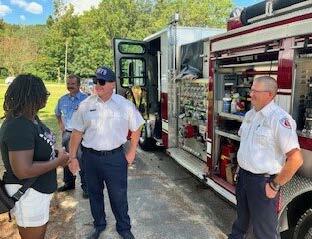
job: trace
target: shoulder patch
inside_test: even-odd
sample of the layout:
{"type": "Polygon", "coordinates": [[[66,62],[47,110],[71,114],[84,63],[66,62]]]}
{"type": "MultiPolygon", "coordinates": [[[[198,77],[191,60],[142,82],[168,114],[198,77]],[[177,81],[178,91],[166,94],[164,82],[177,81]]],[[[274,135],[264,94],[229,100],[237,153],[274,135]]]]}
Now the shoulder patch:
{"type": "Polygon", "coordinates": [[[288,129],[292,129],[291,125],[288,119],[288,118],[285,117],[279,120],[279,121],[282,126],[288,129]]]}

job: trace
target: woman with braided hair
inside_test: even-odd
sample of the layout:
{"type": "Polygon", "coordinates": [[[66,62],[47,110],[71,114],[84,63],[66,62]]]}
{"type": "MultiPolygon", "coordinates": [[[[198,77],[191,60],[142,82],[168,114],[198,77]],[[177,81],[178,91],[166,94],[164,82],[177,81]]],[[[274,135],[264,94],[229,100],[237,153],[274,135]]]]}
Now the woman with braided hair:
{"type": "Polygon", "coordinates": [[[11,212],[15,218],[21,238],[24,239],[42,239],[44,238],[49,218],[49,207],[52,194],[57,188],[56,175],[56,168],[59,166],[65,166],[68,162],[68,154],[64,152],[60,152],[57,157],[54,147],[55,138],[49,129],[40,120],[37,115],[39,109],[44,108],[46,104],[49,94],[43,82],[40,78],[30,75],[18,75],[7,89],[3,106],[5,114],[3,123],[0,129],[0,147],[5,170],[3,177],[8,194],[12,196],[19,190],[26,181],[36,177],[34,182],[17,202],[11,212]]]}

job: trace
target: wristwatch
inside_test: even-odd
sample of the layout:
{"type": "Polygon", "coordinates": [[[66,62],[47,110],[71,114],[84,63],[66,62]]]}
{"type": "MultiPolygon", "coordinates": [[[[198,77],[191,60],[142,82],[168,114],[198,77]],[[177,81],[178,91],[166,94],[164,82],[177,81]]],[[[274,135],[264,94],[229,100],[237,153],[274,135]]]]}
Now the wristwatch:
{"type": "Polygon", "coordinates": [[[269,183],[269,185],[274,191],[278,192],[280,189],[281,187],[282,186],[273,180],[272,179],[269,183]]]}

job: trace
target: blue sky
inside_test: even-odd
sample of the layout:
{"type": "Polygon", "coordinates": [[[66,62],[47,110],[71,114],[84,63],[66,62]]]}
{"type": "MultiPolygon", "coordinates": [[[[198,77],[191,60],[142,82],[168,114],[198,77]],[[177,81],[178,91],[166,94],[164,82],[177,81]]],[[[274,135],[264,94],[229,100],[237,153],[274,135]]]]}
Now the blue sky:
{"type": "MultiPolygon", "coordinates": [[[[0,0],[0,18],[3,18],[5,22],[13,24],[45,24],[47,17],[53,13],[53,7],[52,0],[0,0]]],[[[101,0],[67,0],[65,1],[73,4],[75,8],[77,13],[81,12],[88,9],[92,6],[96,6],[101,0]]],[[[262,0],[233,0],[234,4],[241,7],[250,5],[254,3],[260,2],[262,0]]]]}
{"type": "Polygon", "coordinates": [[[0,0],[0,18],[3,18],[5,22],[9,23],[20,24],[44,24],[47,18],[52,12],[52,0],[36,0],[32,1],[26,0],[0,0]]]}
{"type": "Polygon", "coordinates": [[[248,6],[252,5],[256,3],[261,2],[261,0],[231,0],[234,2],[235,6],[241,7],[248,6]]]}

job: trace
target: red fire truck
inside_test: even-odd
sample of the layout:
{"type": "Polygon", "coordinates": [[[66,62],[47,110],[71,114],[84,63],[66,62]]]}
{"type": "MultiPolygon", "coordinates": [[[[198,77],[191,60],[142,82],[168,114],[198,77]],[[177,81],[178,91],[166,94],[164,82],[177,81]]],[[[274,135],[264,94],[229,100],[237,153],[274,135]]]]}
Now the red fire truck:
{"type": "Polygon", "coordinates": [[[114,39],[116,74],[118,78],[117,91],[132,100],[142,113],[146,121],[140,142],[142,148],[148,150],[160,146],[165,147],[167,152],[174,160],[232,203],[236,204],[234,174],[237,165],[236,155],[240,139],[237,133],[246,112],[251,106],[248,92],[254,78],[263,75],[269,75],[276,79],[278,84],[278,95],[274,101],[291,114],[297,123],[298,136],[304,159],[304,164],[290,182],[282,187],[278,208],[279,214],[279,228],[283,238],[286,234],[295,239],[312,239],[312,0],[267,0],[243,9],[235,9],[229,18],[227,33],[217,29],[195,28],[185,28],[177,26],[178,19],[174,18],[169,27],[141,41],[114,39]]]}

